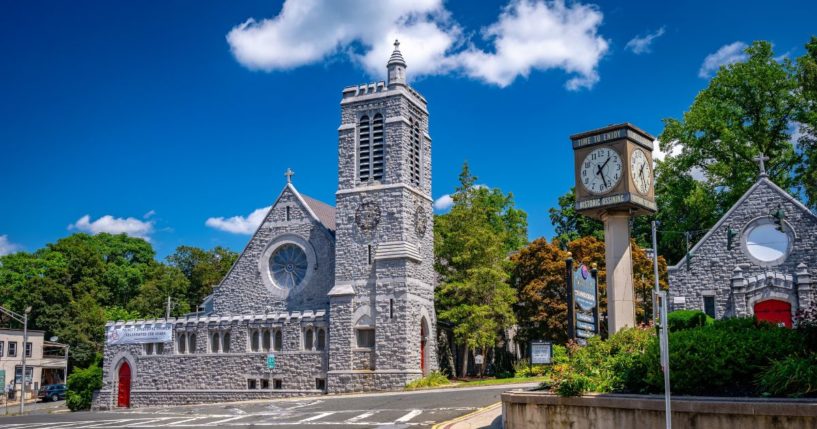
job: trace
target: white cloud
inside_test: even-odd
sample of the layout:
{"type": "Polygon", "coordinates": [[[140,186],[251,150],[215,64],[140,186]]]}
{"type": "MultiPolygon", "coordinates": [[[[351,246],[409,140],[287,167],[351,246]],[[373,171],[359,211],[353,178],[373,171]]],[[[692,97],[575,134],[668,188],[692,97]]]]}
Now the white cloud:
{"type": "Polygon", "coordinates": [[[261,224],[271,207],[267,206],[255,210],[247,216],[233,216],[228,218],[220,217],[212,217],[207,219],[205,223],[208,227],[231,233],[249,235],[253,234],[261,224]]]}
{"type": "Polygon", "coordinates": [[[20,245],[10,242],[7,235],[0,235],[0,256],[9,254],[14,253],[22,249],[20,245]]]}
{"type": "Polygon", "coordinates": [[[450,209],[454,203],[453,199],[450,194],[445,194],[434,201],[433,206],[434,210],[444,211],[450,209]]]}
{"type": "Polygon", "coordinates": [[[150,242],[150,236],[154,231],[154,221],[143,221],[132,217],[124,218],[116,218],[110,215],[103,216],[94,221],[91,221],[90,215],[85,215],[72,224],[68,226],[69,231],[74,229],[93,234],[105,233],[116,234],[124,233],[132,237],[142,238],[150,242]]]}
{"type": "Polygon", "coordinates": [[[661,26],[656,32],[647,34],[643,36],[637,36],[626,43],[625,48],[638,55],[651,52],[651,46],[654,40],[665,33],[665,27],[661,26]]]}
{"type": "Polygon", "coordinates": [[[364,0],[287,0],[276,17],[259,21],[250,19],[232,29],[226,38],[236,59],[248,68],[268,71],[290,69],[319,62],[338,54],[344,54],[364,68],[370,75],[381,77],[385,76],[385,63],[393,48],[392,41],[398,37],[401,41],[400,48],[408,63],[410,77],[459,72],[476,79],[503,87],[510,85],[518,76],[527,77],[532,70],[561,69],[572,76],[565,85],[570,89],[588,88],[598,81],[597,64],[608,49],[608,42],[596,33],[604,15],[595,6],[572,3],[566,6],[563,0],[513,0],[502,10],[496,22],[484,29],[482,35],[491,50],[485,51],[470,43],[441,0],[382,0],[375,2],[364,0]]]}
{"type": "Polygon", "coordinates": [[[744,51],[748,47],[745,43],[739,41],[723,46],[713,53],[708,55],[705,59],[699,71],[699,77],[707,79],[722,66],[727,65],[747,60],[747,56],[744,51]]]}
{"type": "Polygon", "coordinates": [[[151,210],[149,211],[143,215],[144,220],[145,219],[148,219],[154,216],[155,216],[156,212],[155,210],[151,210]]]}

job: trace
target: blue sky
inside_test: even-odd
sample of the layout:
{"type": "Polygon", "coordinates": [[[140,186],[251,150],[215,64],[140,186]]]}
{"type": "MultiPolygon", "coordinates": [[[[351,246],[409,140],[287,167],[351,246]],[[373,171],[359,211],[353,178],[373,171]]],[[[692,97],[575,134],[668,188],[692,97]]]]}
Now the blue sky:
{"type": "Polygon", "coordinates": [[[680,116],[707,82],[708,68],[739,59],[742,44],[761,39],[772,41],[778,54],[799,57],[808,38],[815,33],[816,2],[586,2],[564,4],[529,0],[485,2],[441,0],[324,2],[312,0],[285,5],[278,1],[212,2],[47,2],[5,1],[0,8],[0,184],[0,253],[35,249],[75,231],[123,231],[150,239],[162,258],[182,243],[209,248],[217,244],[241,251],[258,216],[251,213],[270,204],[285,184],[284,170],[293,168],[295,186],[304,193],[332,204],[337,185],[337,129],[340,119],[339,103],[342,87],[381,79],[394,35],[400,37],[412,85],[428,98],[433,149],[433,197],[437,199],[453,191],[462,163],[467,160],[481,183],[514,193],[518,206],[528,212],[531,238],[553,235],[546,211],[573,184],[570,134],[617,122],[630,121],[656,135],[662,131],[662,118],[680,116]]]}

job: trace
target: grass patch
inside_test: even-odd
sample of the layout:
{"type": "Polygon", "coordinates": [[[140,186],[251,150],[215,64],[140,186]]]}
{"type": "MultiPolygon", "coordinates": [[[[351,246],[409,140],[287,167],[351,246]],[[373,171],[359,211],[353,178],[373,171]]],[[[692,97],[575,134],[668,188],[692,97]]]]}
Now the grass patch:
{"type": "Polygon", "coordinates": [[[547,376],[536,376],[532,377],[521,377],[497,379],[493,378],[480,380],[472,380],[465,382],[458,382],[454,387],[471,387],[491,385],[513,384],[526,383],[540,383],[546,381],[547,376]]]}
{"type": "Polygon", "coordinates": [[[419,379],[414,380],[407,384],[406,387],[407,390],[412,390],[426,388],[430,388],[448,385],[451,384],[447,377],[438,371],[434,371],[428,375],[419,379]]]}

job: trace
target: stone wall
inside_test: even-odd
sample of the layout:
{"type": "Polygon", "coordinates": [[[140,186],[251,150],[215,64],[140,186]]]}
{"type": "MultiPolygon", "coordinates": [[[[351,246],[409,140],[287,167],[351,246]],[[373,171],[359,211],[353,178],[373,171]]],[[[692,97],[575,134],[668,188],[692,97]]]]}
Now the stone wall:
{"type": "MultiPolygon", "coordinates": [[[[604,429],[636,428],[643,429],[657,429],[665,427],[664,397],[657,395],[590,395],[566,398],[543,392],[507,392],[502,394],[504,428],[509,429],[539,428],[544,429],[581,428],[604,429]]],[[[797,429],[817,427],[817,402],[808,400],[746,398],[676,397],[671,402],[673,429],[797,429]]]]}
{"type": "MultiPolygon", "coordinates": [[[[693,248],[691,261],[682,260],[675,266],[669,267],[670,299],[671,309],[692,309],[703,310],[703,296],[708,295],[715,297],[717,318],[752,315],[753,308],[741,299],[736,300],[735,292],[744,293],[748,291],[733,290],[732,280],[737,268],[743,279],[774,273],[779,277],[789,276],[790,280],[766,289],[766,281],[753,288],[765,288],[770,297],[786,300],[793,304],[792,311],[796,312],[799,301],[797,283],[798,271],[811,278],[817,267],[817,218],[801,204],[767,179],[761,179],[693,248]],[[741,246],[741,236],[747,226],[759,218],[768,218],[772,211],[777,209],[780,204],[786,214],[786,226],[795,236],[790,254],[782,264],[770,267],[760,266],[748,256],[741,246]],[[732,249],[727,248],[727,232],[730,227],[738,234],[734,239],[732,249]],[[673,303],[676,297],[682,297],[685,303],[673,303]]],[[[808,288],[802,293],[810,295],[812,291],[808,288]]]]}

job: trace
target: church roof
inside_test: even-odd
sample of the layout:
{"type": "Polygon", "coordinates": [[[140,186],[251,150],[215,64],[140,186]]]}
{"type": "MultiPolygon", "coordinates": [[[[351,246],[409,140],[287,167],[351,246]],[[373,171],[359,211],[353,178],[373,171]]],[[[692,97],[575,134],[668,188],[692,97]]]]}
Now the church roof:
{"type": "Polygon", "coordinates": [[[335,207],[332,206],[315,199],[303,194],[300,194],[304,201],[314,213],[323,226],[332,232],[336,231],[335,212],[335,207]]]}
{"type": "MultiPolygon", "coordinates": [[[[810,209],[797,199],[776,184],[765,175],[761,173],[761,176],[754,185],[750,187],[716,223],[709,230],[691,249],[689,253],[693,254],[720,228],[732,215],[734,211],[745,203],[761,186],[765,186],[777,193],[785,200],[790,202],[808,216],[817,219],[817,216],[810,209]]],[[[685,255],[675,266],[668,266],[668,270],[674,270],[683,265],[687,260],[685,255]]]]}

